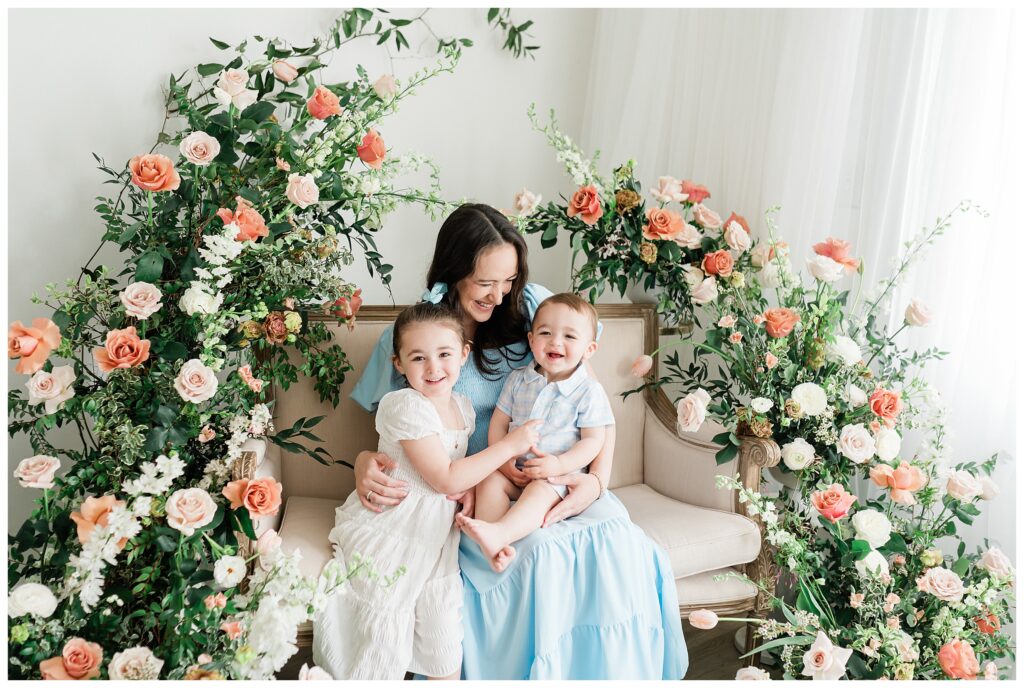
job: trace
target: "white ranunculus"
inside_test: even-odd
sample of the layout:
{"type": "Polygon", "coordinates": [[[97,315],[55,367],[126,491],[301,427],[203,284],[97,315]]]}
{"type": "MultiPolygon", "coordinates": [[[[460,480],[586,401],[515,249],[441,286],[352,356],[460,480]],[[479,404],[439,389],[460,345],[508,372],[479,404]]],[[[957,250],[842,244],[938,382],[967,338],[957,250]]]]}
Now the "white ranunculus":
{"type": "Polygon", "coordinates": [[[533,214],[539,206],[542,196],[531,191],[524,187],[514,195],[513,204],[519,216],[524,217],[533,214]]]}
{"type": "Polygon", "coordinates": [[[240,556],[224,556],[217,560],[214,569],[214,579],[222,588],[230,588],[236,586],[244,579],[246,572],[245,559],[240,556]]]}
{"type": "Polygon", "coordinates": [[[149,648],[142,646],[129,648],[114,654],[108,666],[108,673],[110,680],[158,680],[164,661],[156,657],[149,648]]]}
{"type": "Polygon", "coordinates": [[[677,408],[678,431],[683,432],[696,432],[704,422],[707,412],[707,406],[711,400],[709,393],[702,389],[698,389],[679,401],[677,408]]]}
{"type": "Polygon", "coordinates": [[[874,440],[864,424],[852,424],[842,427],[837,445],[838,451],[847,458],[857,464],[863,464],[874,456],[876,450],[874,440]]]}
{"type": "Polygon", "coordinates": [[[790,397],[799,404],[801,412],[807,416],[813,417],[819,415],[825,411],[827,404],[827,396],[824,390],[818,384],[807,382],[796,386],[791,392],[790,397]]]}
{"type": "Polygon", "coordinates": [[[212,294],[202,282],[192,281],[179,300],[179,309],[188,315],[192,316],[198,313],[210,315],[218,311],[223,301],[223,293],[212,294]]]}
{"type": "Polygon", "coordinates": [[[774,405],[773,400],[763,397],[757,397],[751,401],[750,408],[758,413],[767,413],[774,405]]]}
{"type": "Polygon", "coordinates": [[[805,468],[813,462],[815,458],[815,454],[813,446],[800,437],[786,444],[781,449],[781,456],[784,463],[790,470],[795,471],[805,468]]]}
{"type": "Polygon", "coordinates": [[[982,476],[979,480],[979,482],[982,487],[982,491],[981,495],[982,499],[987,501],[998,497],[1001,491],[998,485],[988,476],[982,476]]]}
{"type": "Polygon", "coordinates": [[[808,258],[806,262],[809,271],[815,279],[822,282],[831,283],[840,279],[844,273],[844,266],[831,258],[821,255],[816,254],[812,258],[808,258]]]}
{"type": "Polygon", "coordinates": [[[889,569],[888,562],[884,556],[876,550],[872,549],[864,558],[859,560],[854,563],[855,568],[859,575],[863,577],[879,577],[883,574],[889,574],[889,569]]]}
{"type": "Polygon", "coordinates": [[[856,408],[865,405],[868,401],[868,397],[865,391],[850,382],[843,391],[843,397],[850,405],[852,407],[856,408]]]}
{"type": "Polygon", "coordinates": [[[882,513],[873,509],[862,509],[854,514],[851,519],[857,538],[865,541],[874,549],[884,545],[890,540],[892,526],[888,518],[882,513]]]}
{"type": "Polygon", "coordinates": [[[693,302],[700,305],[704,305],[713,301],[718,297],[717,283],[715,277],[708,277],[701,282],[696,288],[691,291],[691,298],[693,302]]]}
{"type": "Polygon", "coordinates": [[[208,400],[214,396],[218,388],[218,380],[213,370],[206,366],[198,359],[189,359],[182,367],[174,382],[175,388],[181,398],[185,401],[197,404],[208,400]]]}
{"type": "Polygon", "coordinates": [[[28,582],[17,585],[10,593],[8,600],[8,616],[14,618],[29,614],[35,615],[44,618],[50,617],[54,612],[58,604],[58,600],[48,587],[39,583],[28,582]]]}
{"type": "Polygon", "coordinates": [[[893,460],[899,454],[901,446],[901,437],[899,433],[892,429],[883,426],[874,435],[875,450],[877,457],[886,462],[893,460]]]}
{"type": "Polygon", "coordinates": [[[921,327],[925,326],[931,321],[932,317],[930,309],[922,302],[916,299],[912,299],[905,312],[905,321],[907,325],[912,326],[921,327]]]}
{"type": "Polygon", "coordinates": [[[951,471],[948,477],[946,486],[946,490],[949,495],[954,498],[961,501],[969,501],[983,494],[983,486],[975,477],[966,471],[961,470],[951,471]]]}
{"type": "Polygon", "coordinates": [[[298,680],[302,681],[315,680],[334,680],[333,676],[323,669],[315,665],[311,666],[303,664],[299,673],[298,680]]]}
{"type": "Polygon", "coordinates": [[[750,236],[737,221],[733,221],[726,226],[724,233],[724,238],[727,244],[731,249],[742,253],[751,247],[751,240],[750,236]]]}
{"type": "Polygon", "coordinates": [[[993,575],[999,577],[1008,577],[1013,573],[1014,569],[1011,560],[997,547],[991,547],[983,553],[978,561],[978,565],[993,575]]]}
{"type": "Polygon", "coordinates": [[[29,403],[33,405],[43,403],[47,416],[59,410],[63,403],[75,395],[74,386],[75,376],[73,367],[69,365],[53,367],[52,372],[40,370],[35,373],[26,385],[29,392],[29,403]]]}
{"type": "Polygon", "coordinates": [[[862,360],[862,353],[860,348],[854,340],[844,335],[838,335],[834,342],[827,344],[825,354],[827,359],[833,361],[841,362],[848,366],[852,366],[862,360]]]}

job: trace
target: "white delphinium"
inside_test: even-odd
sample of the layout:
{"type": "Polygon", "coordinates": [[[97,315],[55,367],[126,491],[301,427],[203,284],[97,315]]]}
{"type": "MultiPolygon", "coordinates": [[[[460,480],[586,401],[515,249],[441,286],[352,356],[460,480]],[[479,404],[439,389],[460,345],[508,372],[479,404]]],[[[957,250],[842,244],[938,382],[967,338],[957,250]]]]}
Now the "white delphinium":
{"type": "Polygon", "coordinates": [[[123,492],[133,496],[145,494],[156,495],[162,495],[168,492],[175,480],[183,474],[185,465],[176,452],[172,452],[170,456],[161,455],[153,462],[143,464],[141,469],[142,475],[135,479],[126,481],[123,486],[123,492]]]}
{"type": "Polygon", "coordinates": [[[89,539],[83,546],[80,554],[71,556],[69,560],[72,571],[65,584],[65,595],[69,596],[78,593],[84,611],[90,611],[102,598],[104,579],[103,571],[108,564],[113,565],[120,550],[117,545],[120,540],[132,538],[141,531],[141,525],[133,510],[119,504],[110,511],[107,525],[97,525],[92,532],[89,539]]]}

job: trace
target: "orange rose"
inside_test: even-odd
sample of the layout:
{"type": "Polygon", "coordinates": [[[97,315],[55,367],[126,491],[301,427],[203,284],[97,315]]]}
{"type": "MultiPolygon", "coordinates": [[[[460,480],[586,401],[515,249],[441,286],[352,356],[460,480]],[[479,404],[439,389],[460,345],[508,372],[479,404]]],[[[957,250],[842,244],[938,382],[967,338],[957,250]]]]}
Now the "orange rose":
{"type": "Polygon", "coordinates": [[[813,245],[813,249],[816,254],[828,257],[834,261],[843,265],[848,272],[854,272],[859,268],[860,261],[849,256],[850,242],[828,237],[825,242],[818,243],[813,245]]]}
{"type": "Polygon", "coordinates": [[[781,338],[790,334],[795,326],[800,321],[800,317],[790,309],[786,308],[773,308],[765,311],[763,315],[765,327],[769,336],[775,338],[781,338]]]}
{"type": "Polygon", "coordinates": [[[647,210],[646,216],[648,221],[642,232],[644,238],[650,240],[669,240],[680,234],[684,227],[683,217],[674,212],[659,208],[652,208],[647,210]]]}
{"type": "Polygon", "coordinates": [[[39,666],[42,680],[87,680],[99,677],[103,654],[102,649],[99,644],[86,641],[77,637],[69,640],[64,646],[61,656],[55,657],[42,661],[39,666]]]}
{"type": "Polygon", "coordinates": [[[751,231],[747,222],[744,217],[732,212],[726,221],[722,226],[728,228],[731,223],[734,222],[738,223],[745,231],[749,235],[751,231]]]}
{"type": "Polygon", "coordinates": [[[105,348],[94,348],[94,357],[102,372],[109,372],[116,368],[129,368],[140,365],[149,359],[150,341],[139,339],[135,326],[118,330],[111,330],[107,335],[105,348]]]}
{"type": "Polygon", "coordinates": [[[339,115],[342,111],[338,97],[332,92],[324,86],[317,86],[312,97],[307,101],[307,110],[311,116],[317,119],[323,120],[333,115],[339,115]]]}
{"type": "Polygon", "coordinates": [[[857,498],[853,495],[846,492],[842,485],[834,483],[827,490],[815,492],[811,495],[812,504],[826,519],[833,523],[847,516],[849,509],[857,498]]]}
{"type": "Polygon", "coordinates": [[[979,631],[984,634],[993,634],[1002,627],[998,618],[995,614],[990,614],[986,617],[978,617],[974,619],[979,631]]]}
{"type": "Polygon", "coordinates": [[[236,509],[244,506],[250,513],[254,517],[277,514],[282,502],[282,485],[271,477],[254,480],[239,479],[228,483],[221,493],[229,500],[231,508],[236,509]]]}
{"type": "MultiPolygon", "coordinates": [[[[81,511],[72,512],[71,518],[77,525],[77,534],[81,544],[88,542],[96,526],[107,526],[110,512],[117,506],[124,506],[125,502],[117,500],[114,495],[107,495],[99,498],[88,496],[80,507],[81,511]]],[[[127,542],[127,538],[123,538],[118,543],[118,548],[123,548],[127,542]]]]}
{"type": "Polygon", "coordinates": [[[333,303],[333,308],[331,312],[335,317],[344,319],[353,318],[358,312],[363,301],[361,297],[361,289],[356,289],[351,296],[342,296],[333,303]]]}
{"type": "Polygon", "coordinates": [[[971,645],[962,639],[955,639],[942,646],[937,656],[938,660],[943,672],[952,679],[974,680],[980,670],[978,661],[971,645]]]}
{"type": "Polygon", "coordinates": [[[706,254],[702,264],[704,271],[710,275],[717,275],[721,277],[727,277],[732,274],[734,261],[729,251],[721,250],[706,254]]]}
{"type": "Polygon", "coordinates": [[[890,428],[894,427],[896,418],[903,409],[900,393],[891,391],[878,387],[869,398],[869,405],[871,410],[886,426],[890,428]]]}
{"type": "Polygon", "coordinates": [[[909,506],[916,504],[916,500],[913,493],[919,490],[927,484],[927,477],[917,466],[913,466],[904,461],[895,469],[885,464],[880,464],[871,468],[869,474],[871,480],[877,485],[890,490],[890,497],[894,502],[909,506]]]}
{"type": "Polygon", "coordinates": [[[386,148],[383,140],[374,129],[370,129],[368,133],[363,138],[361,143],[357,148],[357,153],[360,159],[369,167],[375,169],[380,169],[383,161],[386,155],[386,148]]]}
{"type": "Polygon", "coordinates": [[[147,154],[140,156],[134,156],[129,163],[133,183],[145,191],[155,192],[172,191],[178,189],[181,180],[170,159],[162,154],[147,154]]]}
{"type": "Polygon", "coordinates": [[[683,180],[680,185],[682,193],[688,194],[687,202],[694,204],[698,204],[710,196],[708,189],[702,185],[695,184],[687,180],[683,180]]]}
{"type": "Polygon", "coordinates": [[[226,208],[221,208],[216,212],[226,226],[233,223],[240,229],[234,238],[239,241],[246,241],[255,240],[260,237],[265,237],[269,235],[269,230],[262,216],[254,208],[251,202],[238,195],[236,199],[237,204],[234,212],[226,208]]]}
{"type": "Polygon", "coordinates": [[[598,192],[595,186],[589,185],[582,187],[575,192],[568,205],[567,214],[570,218],[579,215],[581,220],[586,224],[591,225],[596,224],[599,219],[603,214],[603,210],[598,192]]]}
{"type": "Polygon", "coordinates": [[[24,327],[20,321],[16,321],[11,324],[8,335],[8,353],[9,359],[20,359],[16,367],[17,372],[23,374],[33,374],[41,369],[52,351],[61,344],[61,334],[59,329],[51,320],[44,318],[35,318],[32,323],[32,327],[24,327]]]}

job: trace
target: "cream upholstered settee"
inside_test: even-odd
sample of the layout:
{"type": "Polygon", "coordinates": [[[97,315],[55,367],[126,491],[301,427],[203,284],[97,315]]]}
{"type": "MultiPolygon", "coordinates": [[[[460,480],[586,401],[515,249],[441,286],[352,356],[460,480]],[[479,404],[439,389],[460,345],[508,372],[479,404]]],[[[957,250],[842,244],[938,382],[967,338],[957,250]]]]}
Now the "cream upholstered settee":
{"type": "MultiPolygon", "coordinates": [[[[692,610],[706,608],[722,613],[765,613],[766,601],[753,585],[734,576],[715,581],[717,575],[740,571],[757,581],[768,577],[768,557],[761,550],[761,527],[738,508],[733,491],[715,489],[714,475],[740,473],[747,486],[758,486],[761,466],[777,463],[778,456],[748,442],[728,464],[716,465],[713,427],[681,438],[676,432],[675,408],[660,389],[622,399],[620,393],[638,385],[629,372],[634,358],[657,347],[658,323],[652,305],[599,305],[598,309],[604,330],[591,366],[609,394],[618,427],[610,489],[627,506],[631,519],[668,553],[675,576],[681,615],[685,619],[692,610]]],[[[285,550],[301,549],[304,573],[315,576],[333,553],[327,536],[334,523],[334,511],[354,488],[353,470],[341,465],[324,466],[305,456],[284,453],[272,444],[262,457],[249,454],[236,467],[236,477],[275,475],[283,483],[284,509],[280,519],[264,519],[257,530],[277,527],[285,550]]],[[[286,391],[276,390],[274,413],[277,427],[290,427],[299,417],[327,416],[315,429],[333,458],[352,462],[359,451],[378,446],[372,417],[348,396],[384,327],[395,319],[401,307],[362,307],[355,330],[332,324],[335,339],[345,350],[354,369],[344,384],[342,400],[337,408],[321,402],[309,379],[300,381],[286,391]]],[[[300,645],[312,644],[312,628],[307,625],[299,634],[300,645]]]]}

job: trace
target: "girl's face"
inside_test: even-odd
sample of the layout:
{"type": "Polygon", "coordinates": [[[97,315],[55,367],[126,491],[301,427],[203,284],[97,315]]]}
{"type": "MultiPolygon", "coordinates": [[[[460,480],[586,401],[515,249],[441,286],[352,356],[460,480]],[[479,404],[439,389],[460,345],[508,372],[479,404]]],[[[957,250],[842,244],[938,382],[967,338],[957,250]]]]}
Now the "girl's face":
{"type": "Polygon", "coordinates": [[[409,386],[427,397],[443,397],[449,394],[458,378],[461,367],[467,359],[470,349],[452,329],[438,323],[421,322],[410,325],[402,332],[400,354],[392,359],[396,369],[407,378],[409,386]]]}
{"type": "Polygon", "coordinates": [[[518,271],[518,258],[515,248],[510,244],[503,244],[486,251],[478,256],[474,270],[471,274],[457,282],[455,286],[462,312],[469,315],[476,322],[484,322],[490,319],[496,307],[500,305],[503,299],[511,290],[518,271]]]}

